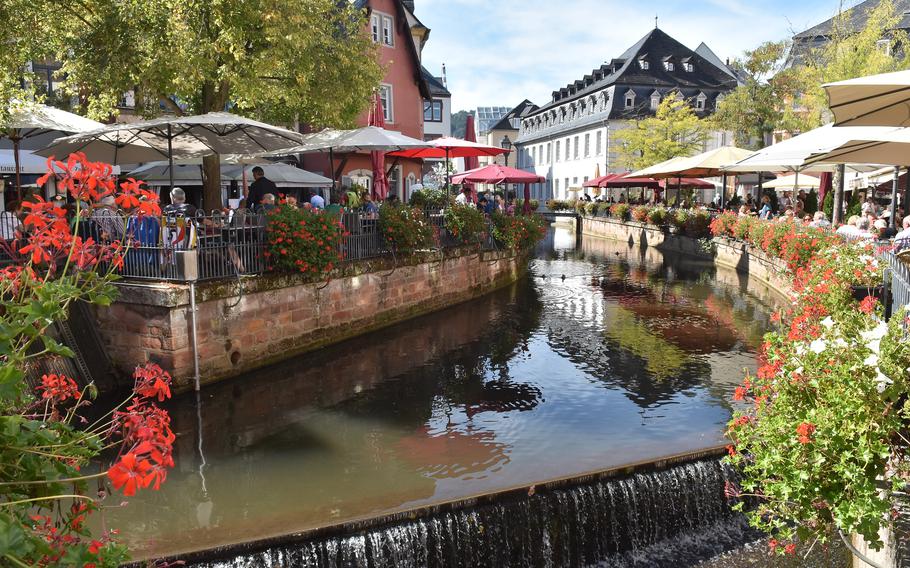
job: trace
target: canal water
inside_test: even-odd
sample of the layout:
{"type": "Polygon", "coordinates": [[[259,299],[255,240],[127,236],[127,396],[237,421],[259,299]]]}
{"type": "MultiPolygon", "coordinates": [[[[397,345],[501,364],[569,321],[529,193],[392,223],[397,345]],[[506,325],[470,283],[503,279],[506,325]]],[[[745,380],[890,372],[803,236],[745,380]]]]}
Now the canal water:
{"type": "Polygon", "coordinates": [[[556,226],[538,248],[527,277],[509,287],[470,302],[308,354],[204,389],[198,402],[193,393],[169,402],[177,439],[174,468],[160,491],[145,491],[122,506],[118,497],[102,515],[106,527],[119,529],[136,559],[171,555],[315,528],[716,446],[731,414],[730,396],[746,370],[755,368],[755,353],[779,297],[760,284],[706,262],[615,241],[588,238],[578,243],[571,229],[556,226]]]}

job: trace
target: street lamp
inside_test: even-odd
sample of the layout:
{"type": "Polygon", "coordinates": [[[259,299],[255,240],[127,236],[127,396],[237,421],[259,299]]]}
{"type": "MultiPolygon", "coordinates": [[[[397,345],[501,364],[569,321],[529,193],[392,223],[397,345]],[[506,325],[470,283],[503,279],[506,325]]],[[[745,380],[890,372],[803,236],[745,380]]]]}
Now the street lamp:
{"type": "Polygon", "coordinates": [[[508,154],[511,150],[512,146],[512,142],[506,134],[500,142],[500,147],[507,152],[503,155],[504,161],[504,165],[508,166],[508,154]]]}

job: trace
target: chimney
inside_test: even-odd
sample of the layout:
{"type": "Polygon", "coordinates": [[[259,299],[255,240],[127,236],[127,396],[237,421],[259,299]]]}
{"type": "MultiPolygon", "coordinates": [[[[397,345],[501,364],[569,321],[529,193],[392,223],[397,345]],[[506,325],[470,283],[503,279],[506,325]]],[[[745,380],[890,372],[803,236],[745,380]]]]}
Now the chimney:
{"type": "Polygon", "coordinates": [[[442,73],[441,78],[443,86],[447,88],[447,80],[446,67],[444,62],[442,65],[442,73]]]}
{"type": "Polygon", "coordinates": [[[415,7],[415,0],[401,0],[403,5],[412,13],[414,13],[415,7]]]}

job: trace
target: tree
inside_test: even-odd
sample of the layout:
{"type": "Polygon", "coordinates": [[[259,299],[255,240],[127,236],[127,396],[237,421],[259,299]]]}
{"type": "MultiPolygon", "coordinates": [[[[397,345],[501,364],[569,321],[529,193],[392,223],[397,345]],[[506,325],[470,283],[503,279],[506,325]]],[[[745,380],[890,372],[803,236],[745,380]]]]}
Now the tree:
{"type": "Polygon", "coordinates": [[[458,138],[464,138],[466,133],[466,128],[467,118],[470,112],[465,110],[461,110],[453,114],[451,119],[452,129],[452,136],[458,138]]]}
{"type": "Polygon", "coordinates": [[[791,116],[793,124],[805,130],[817,127],[831,120],[827,97],[822,85],[826,83],[905,69],[908,64],[907,44],[910,39],[907,33],[897,28],[903,15],[896,9],[892,0],[883,0],[869,12],[865,26],[860,29],[854,28],[851,22],[852,9],[844,11],[835,16],[829,40],[822,46],[808,51],[802,65],[794,67],[792,76],[800,94],[793,105],[785,109],[785,113],[791,116]]]}
{"type": "Polygon", "coordinates": [[[618,162],[625,167],[634,170],[638,170],[674,157],[691,155],[702,148],[707,136],[708,124],[696,115],[690,103],[677,95],[668,95],[661,101],[655,116],[632,122],[629,126],[616,132],[615,137],[619,144],[618,162]]]}
{"type": "MultiPolygon", "coordinates": [[[[137,110],[148,117],[166,110],[178,115],[227,110],[271,122],[340,127],[350,126],[367,105],[383,73],[375,58],[375,48],[365,30],[365,14],[350,3],[333,0],[225,0],[214,2],[207,0],[85,0],[63,4],[55,0],[17,1],[18,11],[10,14],[20,28],[29,24],[37,28],[47,58],[63,62],[61,76],[65,90],[77,98],[90,116],[102,119],[114,116],[123,93],[134,90],[137,110]]],[[[208,207],[221,206],[219,160],[214,157],[205,159],[205,202],[208,207]]]]}
{"type": "Polygon", "coordinates": [[[743,83],[721,100],[712,119],[717,128],[733,132],[736,145],[744,148],[759,149],[763,147],[768,136],[783,125],[785,114],[780,105],[780,101],[793,97],[793,80],[789,71],[778,71],[787,50],[787,42],[765,42],[754,50],[746,52],[744,58],[734,62],[733,65],[744,78],[743,83]]]}

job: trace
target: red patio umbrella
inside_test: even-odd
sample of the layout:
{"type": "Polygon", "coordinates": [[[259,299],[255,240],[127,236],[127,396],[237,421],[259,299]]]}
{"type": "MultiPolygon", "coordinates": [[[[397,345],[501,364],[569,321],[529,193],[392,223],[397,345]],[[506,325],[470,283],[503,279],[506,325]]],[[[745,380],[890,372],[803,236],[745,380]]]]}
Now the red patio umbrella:
{"type": "MultiPolygon", "coordinates": [[[[474,113],[467,115],[466,130],[464,140],[471,142],[476,142],[475,124],[474,113]]],[[[479,161],[477,156],[468,156],[464,158],[464,169],[470,171],[479,167],[479,161]]],[[[476,202],[476,194],[474,184],[470,182],[464,185],[469,188],[470,193],[468,195],[471,202],[476,202]]]]}
{"type": "Polygon", "coordinates": [[[606,187],[602,184],[612,179],[620,176],[620,174],[607,174],[607,175],[596,177],[595,178],[583,183],[583,187],[606,187]]]}
{"type": "MultiPolygon", "coordinates": [[[[371,156],[373,176],[373,196],[377,199],[383,199],[388,195],[389,187],[385,172],[385,162],[384,153],[380,151],[372,151],[371,156]]],[[[377,91],[374,99],[374,103],[369,115],[369,126],[385,127],[384,111],[381,98],[377,91]]]]}
{"type": "Polygon", "coordinates": [[[449,168],[449,159],[459,157],[497,156],[510,151],[505,149],[451,137],[441,137],[427,142],[431,147],[390,152],[388,155],[396,157],[413,158],[445,158],[447,167],[447,187],[450,175],[449,168]]]}
{"type": "Polygon", "coordinates": [[[666,189],[671,185],[675,187],[681,187],[697,189],[710,189],[715,187],[713,183],[697,178],[682,178],[663,179],[659,182],[660,186],[666,189]]]}
{"type": "Polygon", "coordinates": [[[546,178],[529,172],[497,164],[487,166],[457,175],[452,178],[453,183],[461,183],[468,182],[497,184],[504,183],[524,183],[524,199],[523,210],[525,214],[530,214],[530,184],[544,182],[546,178]]]}

